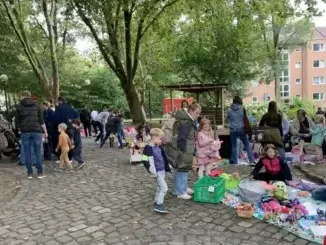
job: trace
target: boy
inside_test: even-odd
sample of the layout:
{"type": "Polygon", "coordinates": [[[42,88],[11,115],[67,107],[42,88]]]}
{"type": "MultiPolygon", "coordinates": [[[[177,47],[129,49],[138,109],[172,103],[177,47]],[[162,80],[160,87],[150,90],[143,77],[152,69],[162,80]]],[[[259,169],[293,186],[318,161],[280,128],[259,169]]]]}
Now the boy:
{"type": "Polygon", "coordinates": [[[150,132],[151,139],[148,145],[145,146],[143,153],[143,157],[146,161],[144,164],[148,171],[156,175],[157,187],[154,206],[154,211],[161,213],[167,213],[163,203],[164,203],[164,198],[168,190],[168,187],[165,180],[165,172],[169,172],[171,171],[164,151],[162,147],[162,141],[164,133],[161,129],[157,128],[153,128],[150,132]]]}
{"type": "Polygon", "coordinates": [[[85,164],[85,163],[82,158],[81,153],[82,155],[82,145],[80,129],[80,120],[76,118],[77,119],[72,119],[71,124],[72,122],[73,132],[73,159],[78,162],[79,165],[78,168],[83,168],[85,164]]]}
{"type": "Polygon", "coordinates": [[[59,169],[54,169],[61,172],[64,167],[65,164],[69,169],[71,173],[74,170],[71,163],[69,160],[68,154],[70,150],[72,147],[72,143],[68,135],[66,134],[67,126],[65,123],[62,123],[58,125],[58,130],[60,134],[59,136],[57,148],[56,146],[56,152],[58,152],[60,148],[61,152],[59,169]]]}

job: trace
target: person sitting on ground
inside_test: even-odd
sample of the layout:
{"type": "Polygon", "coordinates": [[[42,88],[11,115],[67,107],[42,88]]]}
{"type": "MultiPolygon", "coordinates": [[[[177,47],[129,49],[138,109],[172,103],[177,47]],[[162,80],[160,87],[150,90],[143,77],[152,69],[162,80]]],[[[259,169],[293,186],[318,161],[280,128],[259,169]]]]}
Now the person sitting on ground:
{"type": "Polygon", "coordinates": [[[264,114],[259,124],[259,127],[267,127],[264,131],[263,137],[261,141],[263,145],[264,144],[274,144],[277,149],[282,159],[285,159],[285,152],[283,140],[282,116],[278,113],[277,106],[275,101],[270,101],[268,107],[268,112],[264,114]]]}
{"type": "Polygon", "coordinates": [[[312,120],[309,116],[307,116],[305,111],[303,109],[299,109],[297,112],[297,118],[294,120],[293,121],[290,127],[290,131],[292,136],[297,136],[299,137],[306,142],[311,142],[311,139],[312,137],[310,133],[310,129],[312,128],[314,124],[312,120]]]}
{"type": "Polygon", "coordinates": [[[292,175],[290,169],[287,164],[287,163],[282,160],[277,155],[277,151],[274,145],[270,144],[264,148],[264,154],[255,167],[251,174],[255,180],[259,180],[268,182],[269,184],[269,181],[288,181],[292,180],[292,175]],[[266,171],[264,172],[260,172],[260,170],[264,167],[266,171]]]}

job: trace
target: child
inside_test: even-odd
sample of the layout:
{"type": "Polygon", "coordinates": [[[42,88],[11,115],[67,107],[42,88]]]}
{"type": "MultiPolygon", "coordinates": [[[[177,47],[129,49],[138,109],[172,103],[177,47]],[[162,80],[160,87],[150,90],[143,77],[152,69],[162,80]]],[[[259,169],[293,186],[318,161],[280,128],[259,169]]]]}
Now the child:
{"type": "Polygon", "coordinates": [[[197,136],[196,149],[198,160],[197,158],[197,163],[199,167],[198,174],[198,178],[202,178],[204,170],[206,171],[206,172],[207,177],[210,173],[210,164],[215,160],[220,159],[219,152],[220,146],[220,142],[219,140],[215,140],[212,136],[211,129],[211,124],[209,120],[205,118],[203,118],[200,122],[197,136]]]}
{"type": "Polygon", "coordinates": [[[311,144],[313,144],[315,149],[317,163],[322,163],[323,161],[323,152],[322,147],[324,139],[324,123],[325,119],[323,115],[319,115],[319,114],[315,116],[315,124],[312,128],[311,131],[312,137],[311,144]]]}
{"type": "Polygon", "coordinates": [[[80,120],[76,118],[77,119],[72,119],[71,124],[72,122],[73,132],[73,159],[78,162],[79,166],[77,167],[80,168],[84,167],[85,163],[82,158],[81,153],[82,155],[82,145],[80,129],[80,120]]]}
{"type": "Polygon", "coordinates": [[[137,133],[136,137],[137,141],[144,142],[146,142],[146,139],[149,134],[150,134],[150,130],[146,123],[147,122],[144,122],[138,126],[137,129],[137,133]]]}
{"type": "Polygon", "coordinates": [[[62,123],[58,125],[58,130],[60,134],[59,136],[57,148],[56,146],[56,152],[58,152],[60,148],[61,152],[59,169],[55,169],[58,171],[62,171],[63,170],[65,164],[69,169],[71,171],[73,171],[73,168],[71,163],[69,160],[68,154],[70,150],[72,147],[72,143],[68,135],[66,134],[67,126],[65,123],[62,123]]]}
{"type": "Polygon", "coordinates": [[[276,153],[276,149],[274,145],[270,144],[266,146],[264,150],[264,154],[257,164],[256,164],[254,169],[251,174],[255,180],[259,180],[268,182],[273,180],[278,181],[284,181],[288,180],[288,181],[292,180],[292,175],[287,163],[284,162],[280,160],[276,153]],[[261,167],[265,167],[265,172],[260,173],[261,167]]]}
{"type": "Polygon", "coordinates": [[[157,187],[154,206],[154,211],[161,213],[167,213],[163,203],[164,203],[164,198],[168,190],[168,187],[165,180],[165,173],[171,171],[164,151],[162,147],[162,141],[164,133],[161,129],[157,128],[153,128],[150,132],[151,139],[148,145],[145,146],[143,153],[143,159],[146,158],[146,162],[144,164],[148,171],[156,175],[157,187]]]}

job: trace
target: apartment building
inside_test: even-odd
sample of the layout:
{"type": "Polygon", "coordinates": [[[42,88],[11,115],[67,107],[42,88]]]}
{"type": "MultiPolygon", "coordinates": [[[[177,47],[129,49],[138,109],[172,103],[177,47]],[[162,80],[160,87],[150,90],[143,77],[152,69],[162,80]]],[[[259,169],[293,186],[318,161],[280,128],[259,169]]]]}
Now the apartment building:
{"type": "MultiPolygon", "coordinates": [[[[289,100],[293,97],[297,97],[306,99],[313,100],[316,106],[326,107],[326,27],[316,27],[311,39],[301,46],[296,47],[292,50],[284,51],[282,58],[286,65],[280,77],[280,89],[282,99],[289,100]]],[[[249,96],[243,100],[246,103],[256,103],[267,102],[275,98],[274,91],[274,83],[268,84],[260,84],[255,81],[248,84],[249,96]]]]}

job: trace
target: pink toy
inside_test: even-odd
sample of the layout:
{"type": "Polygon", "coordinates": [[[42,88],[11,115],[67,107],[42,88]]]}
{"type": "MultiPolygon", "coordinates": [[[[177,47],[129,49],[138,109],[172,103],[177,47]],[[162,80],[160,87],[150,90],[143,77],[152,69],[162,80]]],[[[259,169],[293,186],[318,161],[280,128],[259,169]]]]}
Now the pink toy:
{"type": "Polygon", "coordinates": [[[262,205],[262,209],[265,211],[263,212],[281,212],[282,210],[282,206],[278,203],[275,201],[271,201],[267,203],[263,203],[262,205]]]}
{"type": "Polygon", "coordinates": [[[206,150],[205,153],[208,156],[213,159],[219,159],[217,160],[221,159],[219,151],[221,147],[221,145],[223,142],[218,139],[216,140],[214,140],[213,143],[210,144],[209,149],[210,150],[206,150]]]}
{"type": "Polygon", "coordinates": [[[305,206],[301,204],[297,204],[299,205],[294,206],[294,209],[297,213],[298,211],[302,213],[302,215],[307,216],[309,213],[305,206]]]}

